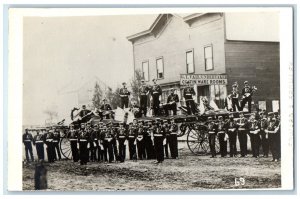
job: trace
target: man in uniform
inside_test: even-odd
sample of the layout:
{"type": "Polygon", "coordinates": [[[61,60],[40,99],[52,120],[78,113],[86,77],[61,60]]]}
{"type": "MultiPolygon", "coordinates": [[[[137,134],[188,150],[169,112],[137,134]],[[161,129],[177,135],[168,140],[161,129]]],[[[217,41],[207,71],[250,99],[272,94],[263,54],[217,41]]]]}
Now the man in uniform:
{"type": "Polygon", "coordinates": [[[152,80],[154,84],[151,89],[151,94],[153,102],[153,108],[154,116],[158,116],[159,112],[159,108],[160,102],[159,97],[161,96],[162,92],[162,91],[161,87],[157,84],[157,80],[155,79],[152,80]]]}
{"type": "Polygon", "coordinates": [[[163,125],[162,125],[165,131],[165,145],[164,143],[165,154],[164,154],[167,159],[169,158],[169,149],[170,135],[171,131],[170,133],[170,126],[168,122],[168,120],[163,120],[163,125]]]}
{"type": "Polygon", "coordinates": [[[222,157],[226,157],[227,153],[227,145],[226,132],[226,128],[225,123],[223,119],[223,116],[219,116],[218,119],[217,127],[217,131],[220,147],[221,158],[222,157]]]}
{"type": "Polygon", "coordinates": [[[103,103],[100,108],[104,117],[104,118],[108,119],[112,118],[113,120],[113,115],[111,111],[112,111],[112,109],[109,103],[108,103],[106,98],[104,98],[103,101],[103,103]]]}
{"type": "Polygon", "coordinates": [[[248,129],[248,121],[244,116],[243,112],[240,112],[240,116],[239,121],[237,124],[239,126],[238,129],[238,137],[240,145],[241,157],[246,157],[247,155],[247,142],[248,138],[247,135],[249,130],[248,129]]]}
{"type": "Polygon", "coordinates": [[[174,118],[171,118],[171,122],[169,131],[170,131],[169,143],[170,151],[172,159],[174,159],[178,158],[178,142],[177,138],[178,126],[175,122],[174,118]]]}
{"type": "Polygon", "coordinates": [[[249,122],[249,127],[250,133],[249,133],[251,145],[252,153],[253,157],[258,158],[259,156],[260,137],[259,134],[259,123],[255,118],[255,113],[251,114],[249,122]]]}
{"type": "Polygon", "coordinates": [[[53,134],[54,130],[52,129],[50,129],[46,134],[45,142],[47,147],[46,152],[47,150],[48,162],[51,163],[55,161],[55,149],[53,144],[53,140],[54,136],[53,134]]]}
{"type": "Polygon", "coordinates": [[[208,117],[208,124],[207,122],[208,129],[209,139],[209,143],[211,154],[211,158],[215,158],[216,156],[215,142],[216,138],[216,134],[217,130],[215,122],[212,119],[212,117],[208,117]]]}
{"type": "Polygon", "coordinates": [[[190,115],[193,113],[195,116],[196,112],[196,107],[193,97],[194,94],[195,96],[195,92],[192,86],[187,86],[183,91],[183,95],[185,99],[187,108],[187,114],[190,115]]]}
{"type": "Polygon", "coordinates": [[[237,154],[236,142],[237,140],[237,132],[238,126],[234,120],[234,117],[232,113],[230,114],[229,115],[229,119],[226,124],[228,137],[229,137],[230,153],[230,157],[236,156],[237,154]]]}
{"type": "Polygon", "coordinates": [[[39,130],[37,130],[37,134],[34,136],[33,140],[33,144],[35,145],[37,153],[38,159],[39,160],[44,160],[44,137],[42,133],[41,135],[39,130]]]}
{"type": "Polygon", "coordinates": [[[280,155],[280,124],[279,120],[274,117],[274,113],[269,113],[268,115],[271,117],[269,122],[268,125],[266,132],[268,133],[269,137],[269,142],[272,155],[273,159],[271,160],[276,162],[279,161],[280,155]]]}
{"type": "Polygon", "coordinates": [[[146,116],[147,112],[147,103],[148,95],[150,90],[148,86],[146,85],[144,80],[141,80],[141,85],[139,89],[140,104],[140,108],[141,110],[142,116],[146,116]]]}
{"type": "Polygon", "coordinates": [[[237,90],[238,86],[237,84],[233,84],[232,87],[231,98],[233,111],[235,112],[237,111],[241,111],[239,103],[239,97],[238,88],[237,90]]]}
{"type": "Polygon", "coordinates": [[[145,144],[144,137],[144,129],[143,122],[144,121],[140,120],[138,125],[137,128],[137,137],[136,141],[137,143],[138,157],[141,161],[142,160],[146,158],[145,144]]]}
{"type": "Polygon", "coordinates": [[[93,162],[97,161],[97,157],[98,141],[98,136],[97,138],[98,131],[98,127],[96,123],[94,126],[90,128],[89,133],[90,131],[90,156],[91,162],[93,162]]]}
{"type": "Polygon", "coordinates": [[[105,136],[104,130],[103,132],[104,126],[102,122],[100,124],[99,122],[98,129],[98,136],[97,134],[98,140],[98,161],[104,162],[105,161],[104,154],[104,148],[103,144],[105,136]]]}
{"type": "Polygon", "coordinates": [[[146,122],[145,120],[145,125],[143,127],[144,135],[143,139],[144,139],[145,150],[148,161],[150,159],[154,159],[155,157],[154,151],[153,142],[151,138],[152,138],[151,136],[153,132],[152,123],[152,121],[151,120],[147,120],[146,122]]]}
{"type": "Polygon", "coordinates": [[[107,126],[104,127],[105,136],[103,144],[104,148],[104,153],[105,161],[107,161],[107,158],[109,163],[112,163],[114,159],[114,151],[113,147],[114,147],[113,143],[114,135],[114,131],[111,126],[108,129],[107,126]],[[107,152],[108,154],[108,159],[107,156],[107,152]]]}
{"type": "Polygon", "coordinates": [[[173,115],[177,115],[177,103],[179,102],[179,98],[177,94],[174,93],[175,89],[173,88],[172,87],[171,92],[167,99],[167,103],[164,107],[166,116],[169,116],[169,110],[172,110],[173,111],[173,115]]]}
{"type": "Polygon", "coordinates": [[[126,85],[126,84],[124,81],[122,84],[123,86],[124,87],[120,89],[119,94],[121,98],[121,108],[124,109],[124,108],[128,108],[129,100],[130,93],[127,88],[126,85]]]}
{"type": "Polygon", "coordinates": [[[81,124],[81,127],[78,138],[79,146],[80,165],[86,165],[88,161],[89,157],[89,152],[87,147],[90,137],[90,136],[86,128],[85,129],[85,124],[81,124]]]}
{"type": "Polygon", "coordinates": [[[61,160],[60,148],[59,147],[60,137],[60,133],[58,129],[54,129],[53,138],[53,145],[55,153],[54,159],[56,162],[57,158],[60,160],[61,160]]]}
{"type": "Polygon", "coordinates": [[[32,134],[28,132],[28,129],[25,129],[25,133],[23,134],[22,138],[25,148],[25,153],[27,162],[31,162],[29,160],[29,155],[30,155],[32,163],[34,160],[34,158],[32,150],[32,144],[33,138],[32,134]]]}
{"type": "Polygon", "coordinates": [[[251,113],[251,107],[252,99],[252,95],[255,90],[255,89],[250,87],[247,80],[246,82],[245,80],[244,85],[245,85],[243,89],[242,90],[242,94],[241,109],[240,109],[242,112],[245,106],[247,102],[248,104],[248,112],[251,113]]]}
{"type": "Polygon", "coordinates": [[[159,120],[156,121],[156,126],[155,126],[153,134],[154,138],[154,145],[157,162],[155,163],[162,163],[164,160],[164,147],[163,145],[165,137],[165,130],[161,124],[161,121],[159,120]]]}
{"type": "Polygon", "coordinates": [[[125,161],[126,153],[126,148],[125,141],[127,137],[127,132],[126,128],[125,128],[123,123],[120,123],[120,124],[117,134],[117,138],[119,145],[119,150],[120,162],[124,162],[125,161]]]}
{"type": "Polygon", "coordinates": [[[77,132],[74,128],[74,126],[75,125],[71,124],[70,123],[69,132],[67,136],[69,138],[70,144],[73,160],[73,162],[78,162],[79,158],[78,150],[77,146],[78,140],[78,130],[77,132]]]}
{"type": "Polygon", "coordinates": [[[268,122],[266,116],[267,115],[263,113],[265,112],[261,112],[260,115],[259,125],[260,129],[259,133],[261,137],[261,143],[263,151],[263,157],[267,158],[269,153],[269,144],[268,133],[266,133],[267,128],[268,126],[268,122]]]}
{"type": "Polygon", "coordinates": [[[86,110],[86,105],[82,105],[82,108],[78,114],[80,117],[81,122],[85,123],[86,122],[91,118],[87,117],[91,114],[91,111],[87,109],[86,110]]]}
{"type": "Polygon", "coordinates": [[[133,123],[129,123],[128,132],[128,138],[129,152],[129,156],[130,160],[133,160],[133,157],[136,156],[137,156],[136,151],[136,144],[137,130],[133,125],[133,123]]]}

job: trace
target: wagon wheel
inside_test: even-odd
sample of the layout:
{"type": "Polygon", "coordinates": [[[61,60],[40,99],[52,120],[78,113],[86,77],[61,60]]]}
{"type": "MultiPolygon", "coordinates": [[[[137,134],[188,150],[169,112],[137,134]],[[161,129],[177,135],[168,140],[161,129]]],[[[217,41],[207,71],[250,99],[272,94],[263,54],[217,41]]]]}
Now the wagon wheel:
{"type": "Polygon", "coordinates": [[[60,145],[60,149],[63,156],[67,159],[72,159],[72,157],[71,148],[69,140],[65,137],[63,137],[62,139],[61,137],[60,145]]]}
{"type": "Polygon", "coordinates": [[[192,153],[196,155],[200,155],[207,152],[209,148],[207,134],[207,129],[205,126],[201,125],[199,125],[198,128],[194,129],[190,129],[187,136],[187,143],[188,147],[192,153]]]}

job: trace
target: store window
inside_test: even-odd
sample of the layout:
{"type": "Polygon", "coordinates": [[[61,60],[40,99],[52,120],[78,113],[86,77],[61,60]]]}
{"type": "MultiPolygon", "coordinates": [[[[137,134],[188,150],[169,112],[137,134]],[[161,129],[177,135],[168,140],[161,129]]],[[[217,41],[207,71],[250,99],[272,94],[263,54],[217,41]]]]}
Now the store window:
{"type": "Polygon", "coordinates": [[[186,61],[187,73],[190,74],[195,72],[194,63],[194,55],[193,50],[190,50],[186,52],[186,61]]]}
{"type": "Polygon", "coordinates": [[[163,79],[164,77],[164,69],[163,62],[163,58],[160,58],[156,59],[157,74],[157,78],[159,79],[163,79]]]}
{"type": "Polygon", "coordinates": [[[149,81],[149,63],[150,62],[146,61],[142,63],[142,72],[143,78],[145,81],[149,81]]]}
{"type": "Polygon", "coordinates": [[[220,110],[225,108],[225,102],[227,95],[227,90],[226,85],[210,85],[210,96],[208,98],[209,102],[211,100],[213,100],[220,110]]]}
{"type": "Polygon", "coordinates": [[[205,66],[205,68],[206,71],[212,70],[214,69],[213,64],[213,49],[211,45],[209,46],[205,46],[204,49],[205,66]]]}

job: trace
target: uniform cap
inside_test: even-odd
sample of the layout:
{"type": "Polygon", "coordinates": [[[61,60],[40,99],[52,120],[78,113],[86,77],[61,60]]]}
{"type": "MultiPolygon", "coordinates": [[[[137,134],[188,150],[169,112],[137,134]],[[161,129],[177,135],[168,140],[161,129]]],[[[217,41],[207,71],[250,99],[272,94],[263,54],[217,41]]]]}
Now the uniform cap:
{"type": "Polygon", "coordinates": [[[158,79],[153,78],[155,79],[152,79],[153,82],[157,80],[158,79]]]}
{"type": "Polygon", "coordinates": [[[273,116],[275,114],[273,112],[269,112],[268,115],[269,116],[273,116]]]}
{"type": "Polygon", "coordinates": [[[143,80],[142,78],[141,82],[145,82],[144,78],[143,80]]]}
{"type": "Polygon", "coordinates": [[[123,82],[122,85],[126,85],[126,82],[123,82]]]}
{"type": "Polygon", "coordinates": [[[208,120],[212,120],[212,117],[208,117],[208,120]]]}
{"type": "Polygon", "coordinates": [[[218,119],[223,119],[223,116],[218,116],[218,119]]]}
{"type": "Polygon", "coordinates": [[[248,84],[248,81],[244,81],[244,84],[248,84]]]}
{"type": "Polygon", "coordinates": [[[243,112],[239,112],[239,115],[244,115],[244,113],[243,112]]]}
{"type": "Polygon", "coordinates": [[[167,123],[169,121],[167,120],[163,120],[164,123],[167,123]]]}
{"type": "Polygon", "coordinates": [[[275,121],[276,121],[276,118],[273,118],[270,120],[275,121]]]}

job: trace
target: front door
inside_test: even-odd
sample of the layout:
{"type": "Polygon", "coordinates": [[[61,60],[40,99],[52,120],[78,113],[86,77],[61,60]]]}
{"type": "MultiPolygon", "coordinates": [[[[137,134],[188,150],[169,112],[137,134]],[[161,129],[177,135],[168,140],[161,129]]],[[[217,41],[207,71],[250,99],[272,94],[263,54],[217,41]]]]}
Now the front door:
{"type": "Polygon", "coordinates": [[[209,100],[210,100],[209,87],[209,85],[204,85],[206,86],[198,86],[197,89],[197,94],[198,92],[197,98],[197,102],[200,103],[200,99],[203,97],[205,97],[209,100]]]}

